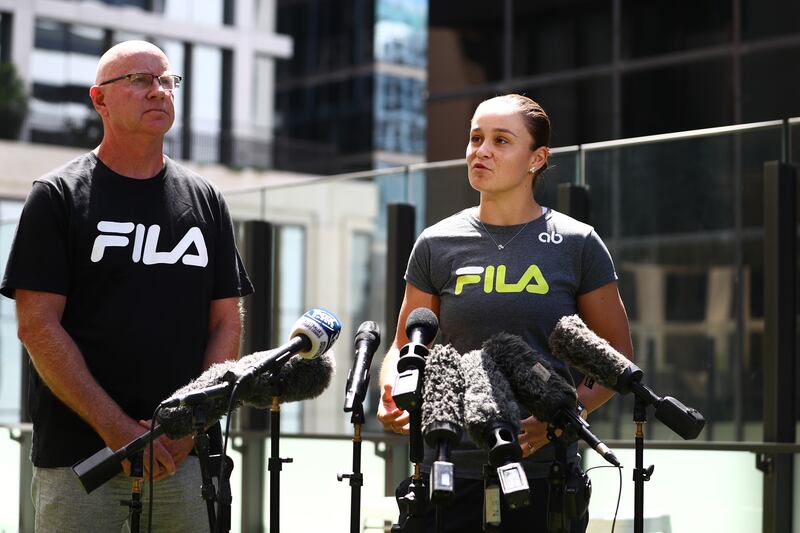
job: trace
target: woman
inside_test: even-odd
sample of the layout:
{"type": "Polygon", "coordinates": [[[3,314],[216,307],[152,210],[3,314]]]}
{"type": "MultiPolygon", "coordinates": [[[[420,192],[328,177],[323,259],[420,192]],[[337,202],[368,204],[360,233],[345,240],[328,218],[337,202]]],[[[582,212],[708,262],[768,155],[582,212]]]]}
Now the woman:
{"type": "MultiPolygon", "coordinates": [[[[560,317],[578,313],[587,325],[629,359],[633,354],[627,317],[617,287],[617,277],[608,251],[591,227],[538,204],[532,193],[538,179],[549,163],[550,120],[539,104],[524,96],[510,94],[486,100],[478,106],[471,121],[466,157],[470,185],[480,193],[480,204],[456,214],[426,229],[415,244],[405,277],[406,287],[394,343],[384,361],[381,372],[382,396],[377,415],[384,427],[399,433],[408,433],[409,414],[398,409],[391,397],[399,348],[408,342],[404,329],[408,314],[417,307],[431,308],[439,318],[442,343],[450,343],[460,354],[476,348],[500,330],[521,336],[541,355],[567,375],[566,368],[550,354],[547,339],[560,317]]],[[[522,422],[523,431],[518,437],[531,490],[531,505],[521,510],[502,513],[502,531],[547,531],[547,472],[555,456],[546,436],[546,424],[528,416],[522,422]]],[[[481,465],[486,462],[486,453],[475,448],[454,450],[457,495],[445,522],[449,531],[481,532],[483,493],[481,465]]],[[[608,400],[614,393],[595,384],[591,389],[582,382],[577,388],[579,400],[590,413],[608,400]]],[[[572,532],[584,532],[588,516],[573,522],[572,532]]],[[[433,510],[426,515],[427,530],[433,531],[433,510]]],[[[569,449],[572,462],[577,460],[577,445],[569,449]]]]}

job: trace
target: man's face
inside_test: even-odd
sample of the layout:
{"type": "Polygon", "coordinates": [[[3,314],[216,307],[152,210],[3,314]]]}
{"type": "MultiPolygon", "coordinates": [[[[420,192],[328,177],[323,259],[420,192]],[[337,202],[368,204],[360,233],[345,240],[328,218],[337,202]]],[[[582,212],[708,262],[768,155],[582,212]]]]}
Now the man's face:
{"type": "MultiPolygon", "coordinates": [[[[96,108],[103,118],[106,133],[122,138],[133,135],[143,135],[164,136],[174,122],[174,96],[172,91],[163,89],[156,78],[149,87],[139,87],[124,79],[92,88],[92,95],[96,108]]],[[[120,57],[106,65],[102,70],[100,82],[129,74],[148,73],[158,76],[169,72],[169,64],[167,58],[156,50],[143,50],[120,57]]]]}

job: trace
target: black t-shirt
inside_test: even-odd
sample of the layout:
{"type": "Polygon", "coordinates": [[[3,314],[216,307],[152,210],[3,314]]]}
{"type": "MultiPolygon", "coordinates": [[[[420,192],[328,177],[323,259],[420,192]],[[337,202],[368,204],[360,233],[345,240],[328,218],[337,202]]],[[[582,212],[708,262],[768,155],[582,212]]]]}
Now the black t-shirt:
{"type": "MultiPolygon", "coordinates": [[[[149,419],[157,404],[200,373],[208,336],[209,301],[245,295],[253,290],[235,246],[231,218],[220,193],[205,179],[168,159],[160,174],[145,180],[127,178],[111,171],[91,152],[35,181],[22,212],[0,292],[13,299],[15,288],[43,291],[67,296],[61,324],[80,348],[91,374],[128,415],[135,419],[149,419]]],[[[35,371],[31,375],[28,399],[34,426],[32,462],[39,467],[69,466],[106,446],[97,434],[49,391],[35,371]]]]}

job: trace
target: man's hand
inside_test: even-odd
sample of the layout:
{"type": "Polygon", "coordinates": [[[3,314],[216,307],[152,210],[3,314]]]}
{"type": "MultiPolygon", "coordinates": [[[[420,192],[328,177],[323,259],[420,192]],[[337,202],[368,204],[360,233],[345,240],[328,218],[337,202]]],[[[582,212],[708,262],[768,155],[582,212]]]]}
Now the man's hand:
{"type": "Polygon", "coordinates": [[[384,388],[378,408],[377,417],[382,424],[384,429],[393,431],[397,433],[406,434],[410,434],[410,415],[405,411],[398,408],[393,399],[392,394],[392,385],[387,383],[384,388]]]}
{"type": "MultiPolygon", "coordinates": [[[[174,464],[175,469],[186,459],[193,448],[193,438],[191,435],[175,440],[171,439],[163,435],[156,440],[170,455],[174,464]]],[[[160,479],[173,473],[156,468],[156,475],[154,475],[154,480],[160,479]]],[[[150,421],[146,420],[140,420],[139,423],[145,430],[149,431],[150,427],[150,421]]],[[[158,455],[156,454],[156,459],[158,462],[158,455]]]]}
{"type": "MultiPolygon", "coordinates": [[[[143,426],[142,421],[137,422],[129,418],[121,423],[105,430],[101,436],[108,447],[115,451],[129,443],[149,430],[150,425],[148,420],[143,426]]],[[[153,441],[154,463],[154,481],[175,473],[176,465],[171,454],[159,438],[153,441]]],[[[144,477],[149,477],[149,444],[144,448],[143,462],[144,477]]],[[[130,476],[130,462],[126,460],[121,463],[125,473],[130,476]]]]}

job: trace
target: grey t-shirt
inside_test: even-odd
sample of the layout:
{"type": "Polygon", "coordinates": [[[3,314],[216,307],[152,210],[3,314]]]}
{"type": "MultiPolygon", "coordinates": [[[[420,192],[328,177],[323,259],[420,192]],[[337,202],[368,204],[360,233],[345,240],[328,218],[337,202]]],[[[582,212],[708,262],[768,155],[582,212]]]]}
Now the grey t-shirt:
{"type": "MultiPolygon", "coordinates": [[[[519,335],[539,354],[546,358],[562,373],[569,377],[566,367],[551,355],[547,340],[560,317],[577,313],[576,297],[618,279],[607,249],[592,227],[551,209],[527,225],[501,226],[482,224],[473,214],[476,208],[468,208],[424,230],[415,244],[405,276],[406,281],[422,291],[440,296],[440,342],[452,345],[460,354],[479,348],[486,339],[501,331],[519,335]],[[499,251],[497,244],[505,246],[499,251]]],[[[481,465],[486,462],[486,453],[463,441],[459,449],[454,451],[453,456],[457,476],[478,479],[482,477],[481,465]]],[[[554,457],[552,446],[546,446],[523,462],[529,478],[545,476],[554,457]]],[[[431,459],[432,453],[429,449],[426,453],[426,464],[431,459]]],[[[572,445],[570,455],[575,455],[577,447],[572,445]]]]}

